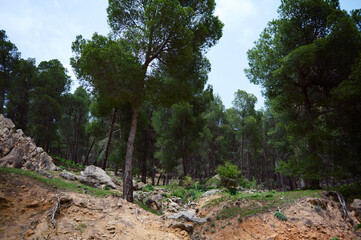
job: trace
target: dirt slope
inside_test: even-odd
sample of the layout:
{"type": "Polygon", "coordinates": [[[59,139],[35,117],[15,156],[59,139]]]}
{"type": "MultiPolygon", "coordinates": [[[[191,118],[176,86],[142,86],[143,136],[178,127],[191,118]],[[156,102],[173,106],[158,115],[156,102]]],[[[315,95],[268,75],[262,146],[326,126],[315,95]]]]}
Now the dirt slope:
{"type": "Polygon", "coordinates": [[[51,220],[49,215],[57,202],[57,195],[61,200],[60,208],[55,216],[56,227],[49,239],[145,239],[149,240],[154,239],[189,239],[188,234],[184,231],[178,231],[172,228],[168,228],[168,224],[158,216],[143,210],[136,205],[127,202],[120,198],[115,197],[101,198],[97,198],[82,194],[62,192],[52,187],[24,176],[8,174],[0,174],[0,239],[46,239],[52,228],[51,220]]]}
{"type": "Polygon", "coordinates": [[[209,221],[203,224],[195,224],[193,235],[189,236],[186,231],[167,227],[172,223],[164,217],[158,216],[148,212],[118,197],[98,198],[83,194],[62,191],[46,184],[25,176],[6,173],[0,173],[0,239],[46,239],[51,232],[49,239],[165,239],[213,239],[217,240],[238,239],[244,240],[253,239],[275,240],[288,239],[314,239],[329,240],[336,236],[340,239],[349,240],[361,239],[353,230],[350,224],[345,222],[342,215],[339,203],[329,196],[324,196],[315,198],[305,197],[298,199],[280,210],[288,217],[288,221],[281,221],[274,217],[275,209],[240,219],[238,216],[224,219],[216,219],[220,210],[227,208],[257,205],[262,208],[262,202],[255,200],[240,200],[212,205],[207,204],[223,195],[213,195],[202,199],[196,204],[199,211],[198,216],[207,217],[209,221]],[[56,227],[52,233],[51,213],[58,200],[59,196],[60,207],[55,215],[55,221],[56,227]]]}

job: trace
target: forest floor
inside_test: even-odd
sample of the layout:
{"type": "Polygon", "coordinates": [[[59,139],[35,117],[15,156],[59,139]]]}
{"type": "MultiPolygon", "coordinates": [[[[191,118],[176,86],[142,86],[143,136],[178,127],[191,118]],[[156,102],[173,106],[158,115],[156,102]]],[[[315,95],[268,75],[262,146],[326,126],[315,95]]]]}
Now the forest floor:
{"type": "MultiPolygon", "coordinates": [[[[198,216],[207,218],[207,222],[195,224],[193,234],[189,235],[186,231],[169,227],[172,221],[163,216],[158,216],[122,199],[116,194],[110,194],[100,197],[63,189],[29,176],[8,171],[0,171],[0,239],[150,239],[259,239],[271,240],[288,239],[340,239],[360,239],[349,222],[345,222],[339,202],[332,196],[320,191],[303,191],[282,193],[276,192],[249,194],[243,194],[232,196],[227,193],[221,193],[197,199],[198,216]],[[279,209],[287,218],[286,222],[277,218],[273,215],[279,209]],[[53,212],[55,221],[51,222],[53,212]]],[[[351,217],[355,217],[351,211],[351,217]]]]}

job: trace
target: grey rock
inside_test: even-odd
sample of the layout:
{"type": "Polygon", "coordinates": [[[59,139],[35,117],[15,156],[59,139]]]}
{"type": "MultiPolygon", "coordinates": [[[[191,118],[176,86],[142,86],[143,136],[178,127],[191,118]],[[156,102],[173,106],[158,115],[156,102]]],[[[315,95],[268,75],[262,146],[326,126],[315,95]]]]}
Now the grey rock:
{"type": "Polygon", "coordinates": [[[71,173],[64,171],[60,173],[59,176],[65,179],[74,181],[78,180],[78,177],[75,175],[71,173]]]}
{"type": "Polygon", "coordinates": [[[357,209],[361,209],[361,200],[359,199],[354,199],[352,203],[350,205],[352,208],[357,209]]]}
{"type": "Polygon", "coordinates": [[[109,176],[108,176],[104,170],[100,168],[93,165],[91,165],[86,167],[83,173],[86,179],[87,178],[93,179],[99,182],[99,184],[104,184],[110,187],[111,188],[116,189],[116,186],[109,176]]]}
{"type": "Polygon", "coordinates": [[[0,142],[3,144],[0,144],[0,166],[37,170],[41,169],[50,170],[56,170],[57,167],[55,166],[51,157],[41,148],[37,147],[31,138],[25,136],[21,129],[16,130],[15,126],[11,120],[7,118],[0,114],[0,142]]]}
{"type": "Polygon", "coordinates": [[[101,189],[101,186],[99,181],[95,179],[81,176],[79,176],[78,179],[78,181],[88,186],[91,186],[92,187],[101,189]]]}
{"type": "Polygon", "coordinates": [[[212,189],[214,190],[210,190],[202,194],[201,198],[204,197],[216,194],[217,193],[221,192],[221,190],[217,189],[212,189]]]}
{"type": "Polygon", "coordinates": [[[54,178],[53,175],[46,171],[42,169],[41,169],[37,171],[38,174],[46,177],[50,179],[54,178]]]}
{"type": "Polygon", "coordinates": [[[179,219],[183,219],[187,221],[195,222],[199,223],[203,223],[207,222],[206,218],[200,218],[196,217],[196,216],[195,212],[191,211],[182,211],[173,215],[168,216],[169,219],[174,219],[178,220],[179,219]]]}

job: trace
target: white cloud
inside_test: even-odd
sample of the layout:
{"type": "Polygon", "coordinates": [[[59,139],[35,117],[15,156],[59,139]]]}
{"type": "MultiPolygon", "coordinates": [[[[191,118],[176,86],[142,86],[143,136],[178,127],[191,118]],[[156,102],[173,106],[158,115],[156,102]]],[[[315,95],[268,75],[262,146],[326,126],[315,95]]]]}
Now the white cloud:
{"type": "Polygon", "coordinates": [[[247,17],[251,15],[256,11],[256,7],[252,1],[250,0],[218,0],[217,2],[216,0],[217,6],[215,12],[215,13],[225,25],[227,27],[232,27],[233,25],[237,25],[247,20],[247,17]]]}

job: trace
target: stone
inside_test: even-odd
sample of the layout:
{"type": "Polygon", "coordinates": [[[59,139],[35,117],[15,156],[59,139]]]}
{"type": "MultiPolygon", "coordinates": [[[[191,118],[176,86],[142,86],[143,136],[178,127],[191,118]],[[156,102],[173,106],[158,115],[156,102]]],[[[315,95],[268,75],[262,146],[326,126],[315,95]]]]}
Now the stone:
{"type": "MultiPolygon", "coordinates": [[[[79,176],[78,179],[79,182],[88,186],[91,186],[92,187],[101,189],[101,185],[100,185],[99,181],[98,181],[95,179],[90,178],[81,176],[79,176]]],[[[88,189],[83,189],[86,190],[88,189]]]]}
{"type": "Polygon", "coordinates": [[[99,182],[99,185],[104,184],[111,188],[116,189],[116,186],[109,176],[108,176],[104,170],[100,168],[93,165],[91,165],[86,167],[82,174],[85,178],[88,178],[93,179],[99,182]]]}
{"type": "Polygon", "coordinates": [[[25,136],[21,129],[16,130],[13,122],[9,119],[0,114],[0,166],[37,170],[41,169],[48,170],[57,170],[57,168],[53,162],[52,158],[41,148],[36,146],[36,145],[31,138],[25,136]]]}
{"type": "Polygon", "coordinates": [[[118,186],[122,186],[121,182],[119,181],[117,177],[112,177],[111,179],[113,183],[117,185],[118,186]]]}
{"type": "Polygon", "coordinates": [[[200,223],[204,223],[208,221],[207,220],[206,218],[200,218],[196,217],[196,216],[195,212],[191,211],[182,211],[173,215],[168,216],[168,219],[174,219],[178,220],[179,219],[183,219],[187,221],[200,223]]]}
{"type": "Polygon", "coordinates": [[[71,173],[64,171],[60,173],[59,176],[63,178],[68,180],[72,180],[74,181],[78,180],[78,177],[75,175],[71,173]]]}
{"type": "Polygon", "coordinates": [[[352,208],[357,209],[361,209],[361,200],[359,199],[354,199],[352,203],[350,205],[352,208]]]}
{"type": "Polygon", "coordinates": [[[38,174],[46,177],[50,179],[54,178],[54,176],[48,172],[42,169],[41,169],[37,171],[38,174]]]}
{"type": "Polygon", "coordinates": [[[213,189],[211,190],[210,190],[202,194],[201,198],[213,195],[222,191],[218,189],[213,189]]]}

